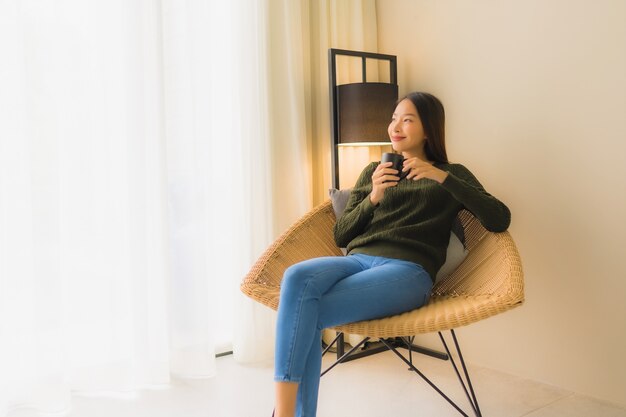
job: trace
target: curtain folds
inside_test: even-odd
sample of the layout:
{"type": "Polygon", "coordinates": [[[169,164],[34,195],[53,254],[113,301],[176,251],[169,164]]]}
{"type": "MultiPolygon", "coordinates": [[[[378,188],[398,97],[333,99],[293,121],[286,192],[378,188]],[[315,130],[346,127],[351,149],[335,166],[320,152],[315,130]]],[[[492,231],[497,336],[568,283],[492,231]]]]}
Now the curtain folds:
{"type": "MultiPolygon", "coordinates": [[[[333,48],[371,52],[378,52],[376,13],[376,0],[320,0],[309,2],[310,23],[310,46],[311,90],[316,93],[311,95],[312,127],[312,142],[311,142],[313,169],[312,183],[314,204],[318,204],[328,198],[328,190],[332,183],[331,174],[331,154],[329,94],[328,49],[333,48]]],[[[339,61],[338,78],[340,83],[361,81],[360,72],[360,62],[357,60],[339,61]]]]}
{"type": "MultiPolygon", "coordinates": [[[[266,42],[263,47],[267,64],[260,67],[267,68],[268,104],[268,120],[272,143],[268,157],[273,170],[271,189],[271,211],[275,217],[274,227],[266,232],[271,241],[309,209],[327,199],[330,185],[330,140],[328,48],[337,48],[377,52],[376,0],[264,0],[257,2],[265,8],[266,19],[263,31],[266,42]],[[301,199],[294,199],[294,190],[299,190],[301,199]]],[[[273,360],[274,333],[274,312],[240,297],[237,312],[238,325],[234,345],[235,359],[241,362],[265,362],[273,360]]],[[[360,81],[360,63],[356,62],[353,73],[341,74],[343,81],[360,81]]],[[[257,247],[253,249],[254,260],[265,247],[257,247]]]]}
{"type": "Polygon", "coordinates": [[[0,415],[17,406],[31,406],[47,412],[62,412],[70,408],[70,391],[127,391],[140,387],[166,384],[169,380],[168,277],[164,135],[159,121],[163,116],[159,45],[155,44],[160,11],[156,8],[128,7],[121,2],[2,2],[0,13],[2,67],[1,71],[0,176],[0,299],[0,415]]]}
{"type": "MultiPolygon", "coordinates": [[[[206,377],[215,374],[214,352],[231,349],[235,323],[245,336],[259,324],[243,316],[235,317],[233,304],[241,302],[237,286],[257,255],[272,241],[276,225],[272,197],[278,184],[272,178],[285,174],[281,166],[274,165],[277,158],[298,162],[304,147],[285,140],[276,156],[270,134],[269,61],[266,55],[268,8],[253,0],[226,2],[147,0],[137,2],[61,1],[52,3],[28,0],[0,2],[0,221],[0,416],[17,407],[33,407],[45,412],[64,412],[70,408],[72,392],[130,392],[140,388],[166,386],[172,377],[206,377]]],[[[284,222],[301,214],[288,211],[308,206],[306,176],[288,185],[304,191],[291,193],[290,205],[281,210],[284,222]]],[[[252,316],[269,328],[271,313],[252,316]]],[[[239,344],[244,348],[254,344],[247,335],[239,344]]],[[[304,143],[306,139],[293,135],[291,141],[304,143]]]]}
{"type": "MultiPolygon", "coordinates": [[[[242,297],[237,286],[251,265],[272,240],[321,198],[320,189],[328,187],[328,103],[326,59],[328,46],[361,49],[361,44],[331,43],[329,35],[345,29],[331,20],[343,1],[236,0],[224,2],[193,0],[85,1],[12,0],[0,2],[0,296],[0,417],[21,406],[51,413],[69,411],[73,393],[131,392],[143,388],[168,386],[171,377],[208,377],[215,373],[214,352],[233,349],[239,362],[272,360],[275,313],[242,297]]],[[[375,0],[351,1],[368,9],[370,26],[375,0]]],[[[351,21],[350,12],[344,11],[339,20],[351,21]]]]}

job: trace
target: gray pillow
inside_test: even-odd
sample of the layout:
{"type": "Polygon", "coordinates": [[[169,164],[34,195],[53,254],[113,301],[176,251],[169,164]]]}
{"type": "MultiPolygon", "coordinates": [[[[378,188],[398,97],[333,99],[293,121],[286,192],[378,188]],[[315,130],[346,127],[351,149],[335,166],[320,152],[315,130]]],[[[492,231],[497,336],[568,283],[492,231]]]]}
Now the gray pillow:
{"type": "MultiPolygon", "coordinates": [[[[447,249],[446,260],[444,264],[437,273],[435,280],[436,282],[446,277],[456,269],[464,260],[468,252],[465,246],[465,239],[463,227],[457,217],[453,225],[452,231],[447,249]]],[[[340,190],[332,188],[328,191],[336,218],[339,219],[345,209],[350,195],[351,189],[340,190]]],[[[344,256],[347,252],[345,248],[341,248],[344,256]]]]}
{"type": "MultiPolygon", "coordinates": [[[[329,194],[335,215],[338,220],[345,209],[352,189],[348,189],[340,190],[332,188],[333,189],[329,189],[329,194]]],[[[339,248],[345,256],[347,252],[346,248],[339,248]]]]}
{"type": "Polygon", "coordinates": [[[339,219],[345,209],[352,189],[348,189],[340,190],[332,188],[333,189],[329,189],[329,194],[332,204],[336,219],[339,219]]]}

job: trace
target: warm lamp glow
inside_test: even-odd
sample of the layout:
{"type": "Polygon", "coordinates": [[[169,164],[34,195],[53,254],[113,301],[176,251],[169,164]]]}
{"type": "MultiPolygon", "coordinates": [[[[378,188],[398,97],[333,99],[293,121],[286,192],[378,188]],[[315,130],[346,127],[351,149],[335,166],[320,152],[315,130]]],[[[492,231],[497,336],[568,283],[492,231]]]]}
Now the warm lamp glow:
{"type": "Polygon", "coordinates": [[[358,147],[375,146],[373,147],[380,146],[389,146],[392,144],[388,141],[384,141],[386,142],[363,142],[343,143],[339,143],[338,146],[341,147],[358,147]]]}
{"type": "Polygon", "coordinates": [[[360,174],[367,164],[373,161],[380,161],[382,153],[387,152],[392,152],[391,143],[385,143],[374,146],[370,142],[367,146],[346,146],[348,145],[339,146],[339,167],[340,173],[339,177],[340,181],[339,185],[340,189],[353,188],[360,174]]]}

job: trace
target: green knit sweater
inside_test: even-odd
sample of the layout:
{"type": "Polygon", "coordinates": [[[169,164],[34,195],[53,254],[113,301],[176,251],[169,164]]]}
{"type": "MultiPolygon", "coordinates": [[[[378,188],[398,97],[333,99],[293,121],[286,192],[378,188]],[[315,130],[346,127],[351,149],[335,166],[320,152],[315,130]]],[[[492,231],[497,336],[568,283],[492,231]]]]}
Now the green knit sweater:
{"type": "Polygon", "coordinates": [[[431,179],[422,179],[417,181],[402,179],[397,186],[386,189],[384,197],[377,206],[372,205],[368,197],[372,189],[371,177],[379,162],[373,162],[364,169],[351,193],[345,211],[334,226],[334,237],[338,247],[347,247],[348,254],[362,254],[407,260],[421,265],[430,275],[432,280],[445,261],[447,248],[453,223],[460,210],[467,209],[472,212],[486,229],[493,232],[501,232],[507,229],[510,223],[510,212],[507,206],[488,193],[470,171],[461,164],[435,164],[436,167],[449,173],[442,185],[431,179]]]}

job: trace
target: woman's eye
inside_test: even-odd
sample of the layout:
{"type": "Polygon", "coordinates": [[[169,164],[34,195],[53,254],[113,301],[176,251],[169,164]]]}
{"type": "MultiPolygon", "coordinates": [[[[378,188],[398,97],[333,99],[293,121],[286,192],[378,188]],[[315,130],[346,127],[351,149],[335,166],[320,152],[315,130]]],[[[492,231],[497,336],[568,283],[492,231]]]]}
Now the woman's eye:
{"type": "Polygon", "coordinates": [[[404,122],[410,122],[413,120],[409,119],[404,119],[404,122]]]}

